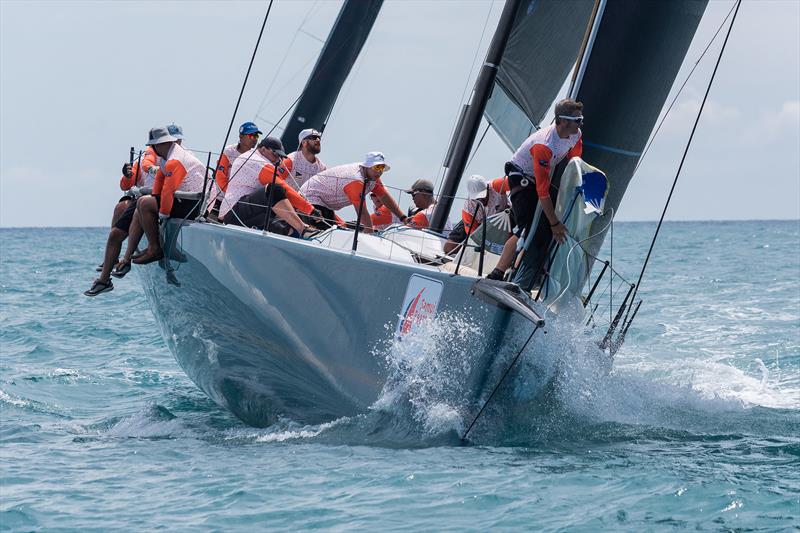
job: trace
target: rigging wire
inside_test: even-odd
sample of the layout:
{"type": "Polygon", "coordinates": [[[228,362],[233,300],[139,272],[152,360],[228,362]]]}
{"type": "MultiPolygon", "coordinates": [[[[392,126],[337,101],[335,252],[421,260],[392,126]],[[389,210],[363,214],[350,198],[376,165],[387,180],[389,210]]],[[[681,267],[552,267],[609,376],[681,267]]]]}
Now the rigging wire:
{"type": "MultiPolygon", "coordinates": [[[[274,0],[270,0],[255,47],[254,47],[253,52],[240,92],[234,111],[232,115],[226,135],[220,151],[220,155],[224,151],[234,123],[251,70],[268,19],[274,0]]],[[[219,167],[219,161],[218,159],[216,167],[219,167]]]]}
{"type": "Polygon", "coordinates": [[[653,250],[678,180],[704,108],[707,99],[720,63],[740,6],[742,0],[737,0],[734,10],[733,15],[724,40],[701,104],[691,132],[664,207],[638,278],[631,301],[634,301],[653,250]]]}

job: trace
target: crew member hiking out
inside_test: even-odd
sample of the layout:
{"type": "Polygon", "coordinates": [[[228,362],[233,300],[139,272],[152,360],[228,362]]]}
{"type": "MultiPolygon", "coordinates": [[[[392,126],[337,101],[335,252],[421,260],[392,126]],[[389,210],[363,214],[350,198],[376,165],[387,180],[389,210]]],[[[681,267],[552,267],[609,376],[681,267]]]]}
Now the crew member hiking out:
{"type": "Polygon", "coordinates": [[[583,122],[583,104],[570,99],[565,99],[558,102],[555,107],[555,122],[549,126],[536,131],[523,142],[506,166],[511,194],[512,211],[517,225],[513,236],[506,241],[501,257],[496,267],[487,277],[491,279],[501,280],[513,262],[517,243],[520,236],[530,232],[537,204],[541,203],[542,212],[549,223],[553,238],[559,243],[565,242],[567,235],[567,229],[556,216],[551,195],[551,181],[553,169],[565,158],[579,157],[582,155],[581,126],[583,122]]]}
{"type": "MultiPolygon", "coordinates": [[[[300,191],[322,214],[328,220],[337,220],[336,211],[351,205],[359,212],[362,194],[367,195],[373,191],[385,206],[404,223],[407,218],[400,209],[395,199],[387,192],[380,179],[382,174],[390,169],[382,152],[369,152],[363,162],[346,164],[328,169],[312,177],[302,186],[300,191]]],[[[362,229],[367,232],[374,231],[366,199],[360,220],[362,229]]]]}

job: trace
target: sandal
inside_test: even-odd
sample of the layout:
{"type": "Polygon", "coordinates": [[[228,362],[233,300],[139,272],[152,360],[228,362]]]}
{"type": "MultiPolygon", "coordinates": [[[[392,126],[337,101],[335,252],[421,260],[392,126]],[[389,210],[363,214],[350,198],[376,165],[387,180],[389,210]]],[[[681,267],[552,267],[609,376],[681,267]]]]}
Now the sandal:
{"type": "Polygon", "coordinates": [[[159,250],[156,254],[150,254],[146,252],[138,257],[132,260],[133,263],[143,265],[151,263],[160,260],[164,257],[163,250],[159,250]]]}
{"type": "Polygon", "coordinates": [[[123,261],[125,262],[118,263],[112,271],[111,276],[119,279],[124,278],[126,274],[130,272],[132,266],[130,261],[123,261]]]}
{"type": "Polygon", "coordinates": [[[104,292],[112,291],[114,288],[113,284],[110,279],[108,282],[104,282],[98,279],[96,279],[90,289],[84,292],[84,295],[91,297],[96,296],[104,292]]]}

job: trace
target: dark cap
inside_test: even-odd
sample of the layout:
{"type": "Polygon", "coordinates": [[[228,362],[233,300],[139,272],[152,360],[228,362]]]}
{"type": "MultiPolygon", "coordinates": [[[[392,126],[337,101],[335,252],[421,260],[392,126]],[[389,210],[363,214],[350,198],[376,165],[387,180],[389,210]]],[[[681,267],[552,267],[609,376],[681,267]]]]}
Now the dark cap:
{"type": "Polygon", "coordinates": [[[418,179],[412,184],[411,188],[404,192],[410,193],[417,192],[425,192],[433,194],[434,190],[433,184],[430,180],[424,179],[418,179]]]}
{"type": "Polygon", "coordinates": [[[267,137],[260,141],[258,145],[259,148],[263,147],[277,152],[283,152],[284,150],[283,146],[280,140],[274,137],[267,137]]]}

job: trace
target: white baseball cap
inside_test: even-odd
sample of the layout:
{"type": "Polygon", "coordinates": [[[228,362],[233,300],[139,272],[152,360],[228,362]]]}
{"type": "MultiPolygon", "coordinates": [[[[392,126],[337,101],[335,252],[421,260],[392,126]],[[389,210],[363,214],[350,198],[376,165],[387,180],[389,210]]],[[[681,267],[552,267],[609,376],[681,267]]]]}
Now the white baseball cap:
{"type": "Polygon", "coordinates": [[[390,171],[390,166],[386,163],[384,155],[382,152],[375,151],[367,153],[364,162],[360,165],[367,168],[370,168],[380,164],[385,165],[384,171],[390,171]]]}
{"type": "Polygon", "coordinates": [[[473,175],[469,177],[467,182],[468,198],[472,200],[485,198],[488,192],[486,179],[480,175],[473,175]]]}
{"type": "Polygon", "coordinates": [[[318,130],[311,128],[307,128],[309,129],[304,129],[299,133],[298,138],[298,142],[300,143],[308,137],[314,135],[321,137],[322,133],[318,130]]]}

